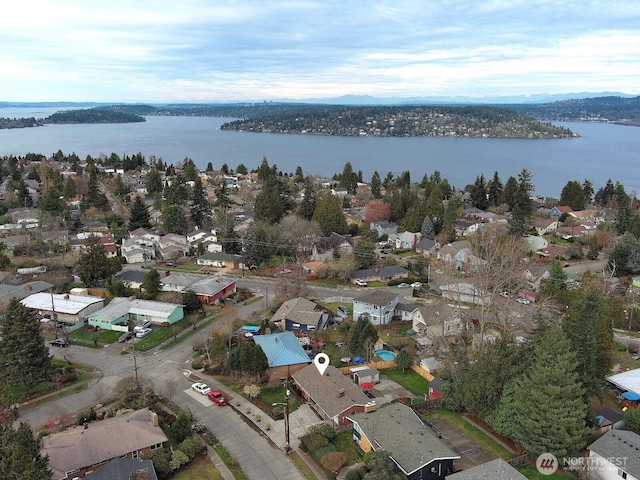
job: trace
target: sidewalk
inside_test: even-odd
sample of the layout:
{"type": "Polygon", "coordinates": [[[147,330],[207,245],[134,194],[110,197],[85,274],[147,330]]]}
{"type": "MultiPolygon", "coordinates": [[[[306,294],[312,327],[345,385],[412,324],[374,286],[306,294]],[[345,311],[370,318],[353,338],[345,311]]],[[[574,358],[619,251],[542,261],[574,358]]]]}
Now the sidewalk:
{"type": "MultiPolygon", "coordinates": [[[[278,448],[284,451],[285,440],[286,436],[284,420],[273,420],[267,415],[241,395],[237,394],[218,382],[216,388],[222,391],[229,400],[229,406],[242,416],[252,425],[255,430],[260,432],[278,448]]],[[[303,435],[310,424],[318,423],[321,421],[308,405],[302,405],[289,416],[289,433],[291,450],[300,456],[314,474],[318,480],[326,480],[324,472],[311,457],[300,449],[299,437],[303,435]]]]}
{"type": "Polygon", "coordinates": [[[207,452],[210,457],[212,462],[218,471],[225,480],[235,480],[233,475],[226,465],[216,452],[211,446],[207,446],[207,452]]]}

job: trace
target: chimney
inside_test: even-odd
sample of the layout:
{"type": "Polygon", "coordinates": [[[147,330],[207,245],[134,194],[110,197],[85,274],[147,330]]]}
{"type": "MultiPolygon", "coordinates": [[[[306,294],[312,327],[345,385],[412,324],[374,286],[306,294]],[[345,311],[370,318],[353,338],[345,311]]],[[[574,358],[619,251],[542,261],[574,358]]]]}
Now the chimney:
{"type": "Polygon", "coordinates": [[[159,426],[158,415],[154,411],[150,411],[151,420],[152,424],[154,427],[158,427],[159,426]]]}

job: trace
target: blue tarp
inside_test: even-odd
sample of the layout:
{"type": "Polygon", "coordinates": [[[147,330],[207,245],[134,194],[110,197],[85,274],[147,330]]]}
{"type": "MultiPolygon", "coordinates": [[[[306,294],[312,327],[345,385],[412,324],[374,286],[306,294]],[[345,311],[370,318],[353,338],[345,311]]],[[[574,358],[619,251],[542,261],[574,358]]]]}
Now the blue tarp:
{"type": "Polygon", "coordinates": [[[361,364],[366,363],[364,359],[361,357],[356,357],[353,359],[353,363],[356,364],[361,364]]]}
{"type": "Polygon", "coordinates": [[[622,394],[622,397],[626,399],[626,400],[635,401],[640,401],[640,395],[637,394],[633,392],[626,392],[622,394]]]}

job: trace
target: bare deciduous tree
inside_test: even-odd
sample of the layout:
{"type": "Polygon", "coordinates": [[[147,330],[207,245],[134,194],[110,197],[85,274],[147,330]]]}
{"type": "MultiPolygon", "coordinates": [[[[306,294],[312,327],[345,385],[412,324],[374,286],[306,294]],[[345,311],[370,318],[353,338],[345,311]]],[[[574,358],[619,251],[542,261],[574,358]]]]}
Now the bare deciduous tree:
{"type": "Polygon", "coordinates": [[[164,396],[171,401],[177,390],[178,383],[176,377],[169,377],[164,380],[163,392],[164,396]]]}

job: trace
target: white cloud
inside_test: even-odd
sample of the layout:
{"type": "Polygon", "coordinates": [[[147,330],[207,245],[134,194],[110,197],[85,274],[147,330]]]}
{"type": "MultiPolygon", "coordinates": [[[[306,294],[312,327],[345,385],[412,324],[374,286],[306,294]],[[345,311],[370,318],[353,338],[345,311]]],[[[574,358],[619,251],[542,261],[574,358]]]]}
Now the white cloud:
{"type": "Polygon", "coordinates": [[[228,1],[222,6],[206,0],[181,2],[116,0],[109,2],[22,0],[0,18],[0,44],[8,47],[0,55],[2,100],[102,100],[109,101],[216,100],[311,97],[356,94],[383,96],[484,95],[605,90],[639,94],[640,42],[640,3],[631,0],[604,2],[525,0],[461,1],[383,1],[366,3],[359,1],[228,1]]]}

